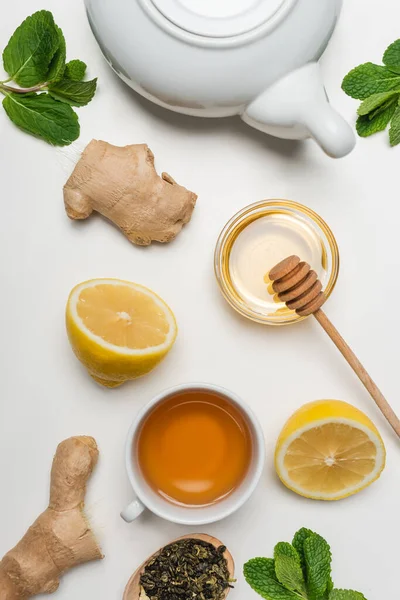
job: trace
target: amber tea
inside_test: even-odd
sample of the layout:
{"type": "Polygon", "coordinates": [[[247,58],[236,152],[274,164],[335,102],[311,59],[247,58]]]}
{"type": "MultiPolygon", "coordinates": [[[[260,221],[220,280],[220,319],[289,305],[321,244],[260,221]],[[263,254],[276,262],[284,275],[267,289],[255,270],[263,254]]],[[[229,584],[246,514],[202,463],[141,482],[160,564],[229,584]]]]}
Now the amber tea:
{"type": "Polygon", "coordinates": [[[138,462],[143,476],[152,489],[167,500],[176,504],[188,506],[206,506],[224,499],[239,486],[247,474],[252,457],[252,438],[247,420],[241,410],[224,396],[203,390],[188,390],[168,398],[156,406],[145,419],[139,431],[136,448],[138,462]]]}

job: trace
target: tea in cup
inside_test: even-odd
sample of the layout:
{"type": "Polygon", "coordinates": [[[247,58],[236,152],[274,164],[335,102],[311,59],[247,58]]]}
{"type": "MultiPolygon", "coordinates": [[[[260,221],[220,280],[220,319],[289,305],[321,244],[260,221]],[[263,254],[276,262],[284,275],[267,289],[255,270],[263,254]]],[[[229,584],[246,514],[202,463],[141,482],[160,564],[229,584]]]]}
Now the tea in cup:
{"type": "Polygon", "coordinates": [[[159,516],[175,522],[193,525],[208,523],[222,519],[237,510],[249,497],[254,490],[260,478],[264,462],[264,440],[260,425],[251,411],[242,400],[234,394],[216,386],[204,384],[190,384],[176,387],[160,394],[139,413],[130,430],[126,448],[126,465],[130,481],[137,497],[120,515],[127,521],[133,521],[146,507],[159,516]]]}

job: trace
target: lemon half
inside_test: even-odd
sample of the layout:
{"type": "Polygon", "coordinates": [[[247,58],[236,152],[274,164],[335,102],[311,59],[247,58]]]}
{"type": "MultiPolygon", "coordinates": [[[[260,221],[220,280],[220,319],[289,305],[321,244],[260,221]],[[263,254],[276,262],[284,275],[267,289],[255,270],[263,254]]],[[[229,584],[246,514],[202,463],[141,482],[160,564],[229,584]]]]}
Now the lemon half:
{"type": "Polygon", "coordinates": [[[66,306],[66,323],[69,340],[76,355],[96,381],[108,387],[115,387],[128,380],[137,378],[149,372],[162,360],[172,347],[177,335],[177,327],[174,315],[166,303],[151,290],[138,284],[116,279],[95,279],[78,284],[71,292],[66,306]]]}
{"type": "Polygon", "coordinates": [[[338,500],[354,494],[365,488],[379,477],[385,465],[386,454],[384,445],[377,429],[366,415],[348,403],[335,400],[322,400],[307,404],[294,413],[283,428],[276,445],[275,460],[276,471],[281,480],[289,489],[307,498],[323,500],[338,500]]]}

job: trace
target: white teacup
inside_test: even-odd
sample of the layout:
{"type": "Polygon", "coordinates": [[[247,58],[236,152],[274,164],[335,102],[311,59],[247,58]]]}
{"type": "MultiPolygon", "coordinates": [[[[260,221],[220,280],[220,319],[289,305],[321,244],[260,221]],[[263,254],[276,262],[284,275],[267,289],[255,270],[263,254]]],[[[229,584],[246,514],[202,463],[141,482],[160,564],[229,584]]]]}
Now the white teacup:
{"type": "Polygon", "coordinates": [[[131,426],[127,438],[125,459],[128,476],[136,497],[120,514],[125,521],[130,522],[137,518],[146,508],[164,519],[181,524],[190,525],[201,525],[218,521],[230,515],[240,508],[249,498],[254,491],[261,477],[265,460],[265,445],[263,433],[260,424],[251,410],[242,399],[235,394],[225,389],[215,385],[199,383],[193,383],[176,386],[160,393],[140,411],[131,426]],[[178,393],[197,390],[210,392],[221,396],[238,408],[247,422],[252,439],[253,450],[251,459],[247,473],[244,479],[230,495],[215,503],[207,506],[183,506],[169,502],[153,490],[143,477],[137,459],[137,455],[133,450],[137,443],[137,439],[142,423],[155,406],[178,393]]]}

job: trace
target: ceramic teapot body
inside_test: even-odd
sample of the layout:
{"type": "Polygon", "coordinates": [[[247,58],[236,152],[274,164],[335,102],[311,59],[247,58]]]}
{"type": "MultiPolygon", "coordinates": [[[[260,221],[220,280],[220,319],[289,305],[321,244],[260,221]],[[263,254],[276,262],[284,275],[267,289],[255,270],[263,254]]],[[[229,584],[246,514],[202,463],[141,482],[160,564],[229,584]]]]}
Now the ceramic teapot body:
{"type": "Polygon", "coordinates": [[[320,75],[317,61],[327,45],[339,16],[341,0],[85,0],[90,24],[105,57],[122,79],[143,96],[164,107],[193,116],[216,117],[239,115],[252,126],[278,137],[293,139],[314,137],[327,153],[336,157],[345,155],[354,147],[355,139],[350,127],[329,105],[320,75]]]}

